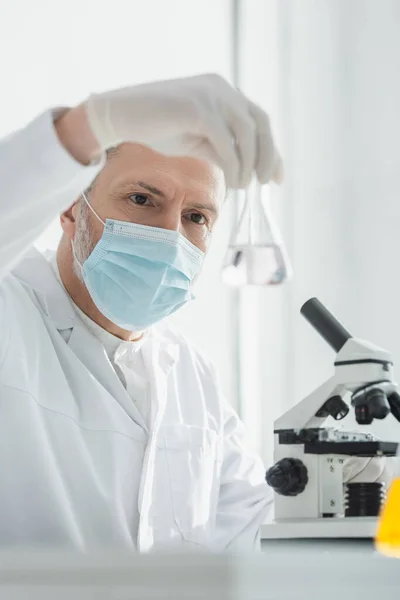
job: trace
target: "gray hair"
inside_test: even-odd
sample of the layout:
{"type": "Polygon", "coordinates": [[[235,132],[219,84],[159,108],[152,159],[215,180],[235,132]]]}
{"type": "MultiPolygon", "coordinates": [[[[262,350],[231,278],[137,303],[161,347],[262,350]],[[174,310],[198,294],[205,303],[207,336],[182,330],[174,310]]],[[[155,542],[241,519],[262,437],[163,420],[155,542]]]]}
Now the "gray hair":
{"type": "MultiPolygon", "coordinates": [[[[118,146],[113,146],[115,147],[111,147],[106,150],[106,161],[110,160],[111,158],[117,154],[118,150],[118,146]]],[[[96,185],[98,178],[98,174],[85,191],[86,197],[92,192],[96,185]]]]}
{"type": "Polygon", "coordinates": [[[72,243],[73,257],[73,269],[75,274],[81,281],[83,280],[82,271],[82,266],[90,255],[95,245],[95,243],[90,226],[89,213],[89,208],[82,197],[79,202],[79,210],[76,222],[76,229],[74,239],[72,243]]]}
{"type": "MultiPolygon", "coordinates": [[[[77,217],[76,229],[74,239],[72,243],[73,259],[73,269],[76,276],[83,282],[82,271],[82,266],[91,253],[95,245],[96,245],[90,228],[90,222],[89,209],[82,195],[78,202],[79,211],[77,217]]],[[[118,151],[118,146],[106,149],[106,161],[110,160],[118,151]]],[[[89,198],[97,183],[98,175],[84,192],[87,198],[89,198]]]]}

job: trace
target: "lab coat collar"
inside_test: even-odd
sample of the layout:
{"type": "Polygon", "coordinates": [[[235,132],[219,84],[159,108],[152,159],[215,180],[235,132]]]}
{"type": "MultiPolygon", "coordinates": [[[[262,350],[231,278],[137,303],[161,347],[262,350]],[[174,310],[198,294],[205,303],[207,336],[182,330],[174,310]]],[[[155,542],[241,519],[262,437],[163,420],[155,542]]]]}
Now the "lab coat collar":
{"type": "Polygon", "coordinates": [[[48,315],[58,330],[63,330],[73,328],[77,318],[71,299],[55,276],[50,264],[43,255],[35,248],[31,248],[25,255],[18,265],[13,269],[12,274],[20,281],[29,288],[33,290],[37,299],[45,313],[48,315]]]}
{"type": "MultiPolygon", "coordinates": [[[[20,262],[13,270],[13,275],[25,285],[33,290],[42,309],[50,318],[58,330],[73,329],[77,322],[80,324],[80,320],[76,313],[71,300],[63,287],[57,279],[49,262],[35,247],[28,251],[20,262]]],[[[163,324],[152,327],[148,337],[159,349],[158,357],[159,366],[166,375],[173,369],[179,358],[179,345],[173,337],[169,335],[168,325],[163,324]]],[[[144,347],[148,344],[146,339],[144,347]]]]}

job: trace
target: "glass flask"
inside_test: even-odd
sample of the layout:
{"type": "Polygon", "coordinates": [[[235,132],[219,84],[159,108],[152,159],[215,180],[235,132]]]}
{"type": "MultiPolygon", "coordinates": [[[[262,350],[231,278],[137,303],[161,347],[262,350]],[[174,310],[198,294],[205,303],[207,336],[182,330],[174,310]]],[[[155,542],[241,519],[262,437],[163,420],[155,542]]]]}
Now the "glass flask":
{"type": "Polygon", "coordinates": [[[291,275],[291,268],[278,226],[273,218],[266,201],[262,196],[262,189],[260,184],[254,181],[246,191],[243,209],[236,228],[233,232],[223,266],[222,273],[222,279],[224,283],[234,286],[244,286],[249,285],[264,286],[281,284],[288,280],[291,275]]]}

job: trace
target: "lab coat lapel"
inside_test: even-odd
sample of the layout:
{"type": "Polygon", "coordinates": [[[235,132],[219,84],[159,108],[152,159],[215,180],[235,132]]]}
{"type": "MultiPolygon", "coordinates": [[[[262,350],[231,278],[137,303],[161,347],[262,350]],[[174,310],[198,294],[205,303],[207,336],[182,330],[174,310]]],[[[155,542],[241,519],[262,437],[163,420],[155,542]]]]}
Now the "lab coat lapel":
{"type": "Polygon", "coordinates": [[[81,362],[85,365],[98,381],[122,407],[131,418],[144,429],[148,430],[143,418],[125,389],[110,362],[103,346],[87,329],[86,327],[77,320],[71,334],[68,345],[81,362]]]}
{"type": "Polygon", "coordinates": [[[135,422],[147,431],[146,426],[142,417],[132,401],[114,370],[101,343],[87,330],[78,317],[67,293],[56,277],[48,261],[37,249],[33,248],[27,252],[24,258],[13,271],[13,275],[25,286],[32,290],[39,308],[50,317],[51,321],[58,330],[71,330],[68,346],[102,386],[109,392],[135,422]]]}

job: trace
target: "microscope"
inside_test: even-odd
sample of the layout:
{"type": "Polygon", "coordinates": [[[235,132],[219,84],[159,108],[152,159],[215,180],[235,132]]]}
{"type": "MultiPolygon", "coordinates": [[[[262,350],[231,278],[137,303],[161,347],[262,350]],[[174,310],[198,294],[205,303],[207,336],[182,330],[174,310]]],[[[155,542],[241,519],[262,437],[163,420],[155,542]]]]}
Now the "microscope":
{"type": "Polygon", "coordinates": [[[333,427],[322,427],[329,416],[335,421],[341,421],[353,408],[357,423],[362,426],[371,424],[374,419],[385,419],[390,413],[400,422],[400,399],[393,377],[393,362],[390,354],[370,343],[353,337],[317,298],[312,298],[303,305],[301,313],[337,353],[334,364],[334,375],[326,382],[275,421],[274,428],[274,465],[267,471],[266,480],[275,492],[275,521],[262,529],[262,538],[373,538],[380,508],[385,498],[384,484],[379,482],[343,483],[343,467],[348,456],[371,457],[396,456],[398,443],[378,440],[368,433],[347,431],[333,427]]]}

